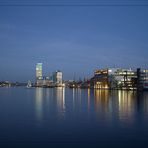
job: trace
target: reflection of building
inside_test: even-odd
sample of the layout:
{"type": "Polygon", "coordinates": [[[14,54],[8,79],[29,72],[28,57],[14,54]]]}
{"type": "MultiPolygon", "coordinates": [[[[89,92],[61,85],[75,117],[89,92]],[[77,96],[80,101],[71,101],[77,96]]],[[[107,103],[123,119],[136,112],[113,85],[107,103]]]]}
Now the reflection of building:
{"type": "Polygon", "coordinates": [[[53,82],[58,85],[62,85],[62,72],[60,71],[56,71],[53,75],[53,82]]]}
{"type": "Polygon", "coordinates": [[[35,92],[36,90],[35,99],[35,105],[36,115],[38,120],[42,120],[43,112],[43,88],[36,88],[35,92]]]}
{"type": "Polygon", "coordinates": [[[108,108],[109,106],[109,91],[107,90],[94,90],[94,94],[95,98],[94,97],[95,101],[94,99],[95,103],[94,101],[96,108],[96,109],[103,108],[104,110],[108,108]]]}
{"type": "Polygon", "coordinates": [[[102,116],[103,114],[103,119],[108,120],[110,120],[110,117],[112,117],[113,108],[112,105],[112,101],[110,97],[109,99],[109,90],[103,90],[95,89],[94,92],[94,108],[98,119],[99,117],[100,119],[100,115],[102,116]]]}
{"type": "Polygon", "coordinates": [[[66,109],[65,104],[65,88],[64,88],[58,87],[60,88],[56,88],[56,94],[57,106],[57,110],[61,118],[62,117],[63,118],[65,114],[65,107],[66,109]]]}
{"type": "Polygon", "coordinates": [[[42,78],[42,63],[37,63],[36,66],[36,77],[38,80],[41,76],[42,78]]]}
{"type": "Polygon", "coordinates": [[[134,100],[136,100],[136,96],[134,92],[130,91],[119,90],[118,93],[118,107],[117,107],[119,111],[118,110],[119,116],[119,120],[123,123],[129,123],[133,122],[135,110],[136,101],[134,100]]]}

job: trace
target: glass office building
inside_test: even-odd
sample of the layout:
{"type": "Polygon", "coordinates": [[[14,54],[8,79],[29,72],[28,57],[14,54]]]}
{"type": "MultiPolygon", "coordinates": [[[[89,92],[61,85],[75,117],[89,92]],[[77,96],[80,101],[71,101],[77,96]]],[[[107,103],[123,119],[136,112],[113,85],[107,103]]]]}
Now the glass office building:
{"type": "Polygon", "coordinates": [[[38,79],[42,78],[42,63],[37,63],[36,66],[36,78],[38,79]]]}

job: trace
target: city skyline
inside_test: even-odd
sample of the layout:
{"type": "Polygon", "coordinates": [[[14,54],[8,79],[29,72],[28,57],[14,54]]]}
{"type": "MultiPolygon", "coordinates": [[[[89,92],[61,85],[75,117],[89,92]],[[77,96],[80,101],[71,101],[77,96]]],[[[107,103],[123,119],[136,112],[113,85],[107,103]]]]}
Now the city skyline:
{"type": "Polygon", "coordinates": [[[140,67],[147,68],[148,58],[147,59],[148,52],[147,47],[148,49],[148,32],[147,28],[148,24],[147,18],[148,12],[147,7],[136,6],[136,7],[129,6],[125,7],[118,7],[114,6],[110,7],[105,6],[103,7],[59,7],[9,7],[5,6],[0,8],[0,52],[1,50],[0,59],[0,65],[1,71],[0,76],[0,80],[21,81],[27,81],[28,79],[35,80],[35,64],[41,62],[43,65],[44,76],[58,69],[59,69],[63,72],[64,79],[70,79],[88,76],[89,77],[93,74],[93,70],[101,68],[116,67],[136,68],[140,67]]]}

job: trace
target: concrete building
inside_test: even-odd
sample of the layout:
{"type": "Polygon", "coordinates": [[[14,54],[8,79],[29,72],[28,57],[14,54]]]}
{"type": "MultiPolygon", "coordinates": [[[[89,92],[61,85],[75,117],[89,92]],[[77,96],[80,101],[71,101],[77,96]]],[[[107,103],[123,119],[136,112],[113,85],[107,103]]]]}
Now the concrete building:
{"type": "Polygon", "coordinates": [[[137,72],[131,69],[112,68],[107,68],[109,69],[104,69],[96,70],[95,69],[94,76],[91,80],[91,87],[99,89],[123,89],[130,90],[137,89],[137,72]]]}
{"type": "Polygon", "coordinates": [[[95,70],[94,73],[94,77],[92,78],[90,83],[91,87],[95,88],[96,89],[108,89],[109,88],[108,77],[108,69],[98,69],[100,70],[95,70]]]}
{"type": "Polygon", "coordinates": [[[52,81],[48,78],[50,77],[43,76],[45,77],[38,77],[41,79],[37,79],[36,82],[36,86],[39,87],[52,87],[52,81]]]}
{"type": "Polygon", "coordinates": [[[142,69],[138,68],[137,71],[137,76],[138,86],[137,86],[139,90],[148,90],[148,70],[146,69],[142,69]]]}
{"type": "Polygon", "coordinates": [[[117,70],[114,75],[114,79],[117,84],[116,86],[118,90],[119,89],[133,90],[137,89],[137,72],[135,70],[129,69],[117,69],[117,70]]]}
{"type": "Polygon", "coordinates": [[[58,70],[59,71],[54,72],[53,75],[53,82],[56,83],[54,84],[58,86],[62,85],[63,80],[63,76],[62,72],[58,70]]]}

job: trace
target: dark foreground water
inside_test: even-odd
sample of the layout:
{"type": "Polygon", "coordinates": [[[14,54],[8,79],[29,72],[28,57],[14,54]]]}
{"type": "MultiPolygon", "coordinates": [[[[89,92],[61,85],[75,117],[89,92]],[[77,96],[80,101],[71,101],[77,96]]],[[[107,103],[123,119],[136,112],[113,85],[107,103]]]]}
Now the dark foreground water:
{"type": "Polygon", "coordinates": [[[20,147],[18,148],[27,147],[65,147],[111,147],[148,147],[148,92],[139,93],[130,91],[116,91],[98,90],[76,89],[54,88],[55,89],[37,88],[28,89],[19,87],[21,88],[0,88],[0,148],[7,147],[20,147]]]}

